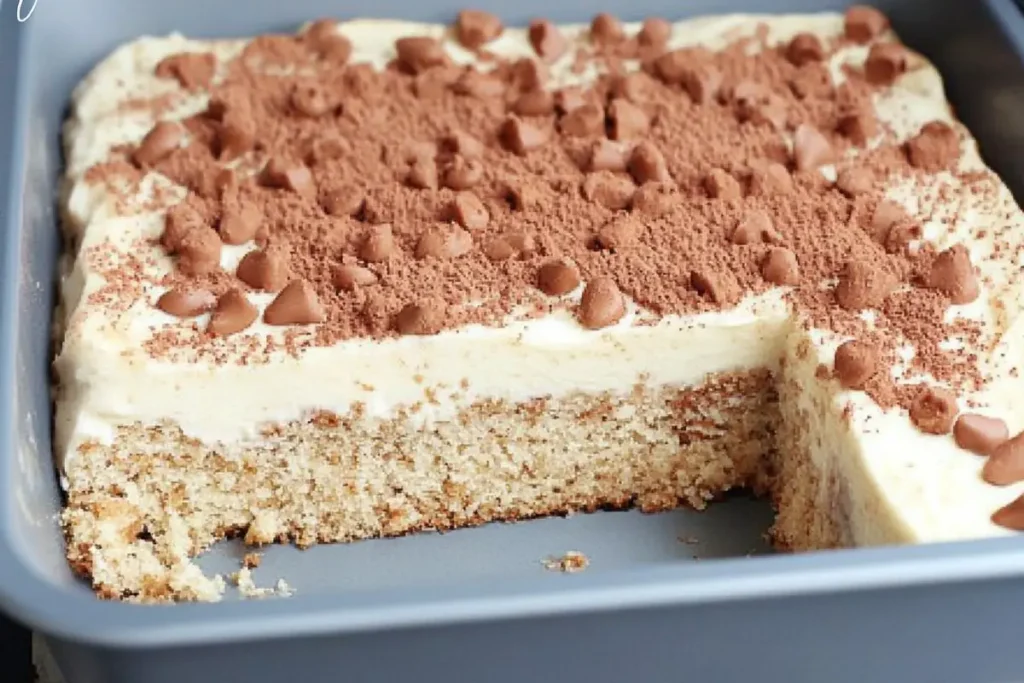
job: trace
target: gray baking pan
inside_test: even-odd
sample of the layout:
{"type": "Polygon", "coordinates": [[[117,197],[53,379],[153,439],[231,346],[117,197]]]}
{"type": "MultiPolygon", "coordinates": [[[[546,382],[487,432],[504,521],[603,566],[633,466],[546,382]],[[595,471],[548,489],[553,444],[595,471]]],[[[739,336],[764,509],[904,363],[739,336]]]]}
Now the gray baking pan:
{"type": "MultiPolygon", "coordinates": [[[[59,129],[70,91],[87,70],[117,44],[148,33],[178,31],[204,38],[295,28],[301,21],[320,16],[372,16],[449,21],[461,4],[438,0],[236,0],[3,0],[0,10],[0,517],[0,608],[42,634],[69,683],[461,681],[508,683],[559,681],[764,681],[792,683],[1010,682],[1024,675],[1019,627],[1024,595],[1024,539],[780,556],[769,553],[760,537],[772,517],[766,505],[737,495],[703,513],[608,513],[313,549],[271,548],[254,577],[260,586],[285,578],[298,591],[291,599],[228,600],[221,604],[145,607],[97,601],[66,567],[57,517],[60,500],[51,463],[48,338],[58,240],[55,185],[61,168],[59,129]],[[542,560],[575,549],[590,558],[590,568],[574,575],[548,571],[542,560]]],[[[1024,42],[1024,20],[1012,0],[876,0],[908,43],[927,54],[944,73],[956,111],[978,137],[984,154],[1020,197],[1024,195],[1024,68],[1018,51],[1024,42]]],[[[531,0],[474,0],[514,25],[535,16],[579,21],[602,9],[629,19],[745,10],[789,12],[844,8],[845,2],[804,0],[621,0],[582,5],[531,0]]],[[[207,568],[230,572],[238,567],[239,549],[224,545],[207,557],[207,568]]]]}

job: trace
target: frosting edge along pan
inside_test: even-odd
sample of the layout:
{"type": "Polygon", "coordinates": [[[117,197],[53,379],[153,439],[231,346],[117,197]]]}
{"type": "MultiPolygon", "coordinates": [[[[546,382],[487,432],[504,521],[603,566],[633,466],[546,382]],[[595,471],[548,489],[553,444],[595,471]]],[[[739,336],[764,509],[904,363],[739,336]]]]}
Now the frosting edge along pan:
{"type": "MultiPolygon", "coordinates": [[[[61,503],[50,459],[49,333],[58,247],[54,200],[60,168],[59,128],[71,89],[116,44],[142,35],[179,31],[199,38],[287,29],[316,16],[372,16],[448,22],[460,5],[316,1],[228,3],[40,0],[28,22],[17,22],[17,3],[7,0],[0,9],[0,123],[0,195],[3,221],[0,368],[5,442],[0,478],[0,607],[41,633],[69,683],[160,683],[179,679],[277,681],[334,681],[342,670],[353,680],[431,679],[456,672],[467,680],[604,680],[693,676],[724,681],[749,675],[752,661],[763,679],[774,681],[949,680],[1009,681],[1018,677],[1024,658],[1011,640],[1018,601],[1024,597],[1024,546],[1015,539],[703,562],[673,562],[685,553],[717,558],[767,552],[758,537],[771,518],[764,505],[738,497],[707,512],[648,516],[612,513],[358,544],[364,549],[331,550],[334,590],[309,590],[292,576],[298,561],[313,575],[316,554],[273,548],[257,575],[296,583],[294,598],[165,608],[99,602],[67,570],[56,516],[61,503]],[[570,550],[583,550],[600,570],[562,577],[538,568],[543,558],[570,550]],[[514,571],[502,566],[503,552],[536,559],[530,570],[514,571]],[[695,549],[677,541],[686,532],[700,538],[695,549]],[[627,549],[633,560],[615,565],[615,550],[627,549]],[[380,555],[390,555],[393,569],[381,573],[380,555]]],[[[1021,198],[1024,187],[1024,130],[1008,113],[1024,95],[1024,68],[1019,57],[1024,23],[1012,0],[948,1],[877,1],[908,44],[924,53],[939,67],[958,115],[978,137],[985,158],[1021,198]]],[[[582,21],[601,9],[631,20],[655,13],[672,18],[732,11],[794,12],[844,8],[843,2],[690,2],[670,8],[663,2],[606,3],[583,10],[526,1],[511,9],[494,0],[473,3],[515,25],[539,15],[559,21],[582,21]]]]}

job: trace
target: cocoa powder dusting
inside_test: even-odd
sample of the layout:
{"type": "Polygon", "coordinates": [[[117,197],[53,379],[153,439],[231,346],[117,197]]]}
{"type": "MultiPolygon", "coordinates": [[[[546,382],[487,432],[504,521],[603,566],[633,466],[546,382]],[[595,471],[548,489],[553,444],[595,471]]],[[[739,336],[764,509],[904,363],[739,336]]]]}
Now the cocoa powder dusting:
{"type": "MultiPolygon", "coordinates": [[[[716,53],[699,47],[666,52],[661,24],[645,25],[643,36],[619,35],[619,24],[607,15],[594,24],[600,35],[576,51],[608,71],[587,88],[544,94],[545,63],[570,48],[553,25],[535,21],[529,35],[538,58],[509,62],[489,56],[490,75],[453,65],[435,41],[404,39],[399,58],[385,70],[322,56],[309,36],[271,36],[254,40],[209,89],[211,108],[184,121],[188,144],[161,143],[142,156],[154,169],[191,190],[187,202],[207,228],[228,236],[241,230],[239,206],[249,212],[259,248],[279,255],[317,313],[290,316],[316,322],[286,333],[289,351],[361,336],[427,334],[471,322],[496,325],[515,309],[534,315],[575,304],[545,293],[537,280],[544,264],[571,263],[581,283],[605,282],[656,315],[712,310],[783,283],[806,324],[863,337],[864,321],[821,285],[839,280],[850,263],[868,263],[895,286],[879,294],[876,326],[879,361],[891,362],[898,338],[918,347],[913,366],[957,387],[978,379],[972,361],[939,345],[951,332],[941,321],[950,296],[916,277],[929,271],[934,250],[905,248],[915,234],[913,217],[895,217],[880,229],[873,219],[886,183],[897,177],[924,177],[950,165],[948,138],[931,134],[909,152],[890,139],[851,162],[843,153],[878,131],[870,96],[887,86],[852,68],[839,88],[830,79],[826,59],[842,41],[766,46],[760,37],[740,39],[716,53]],[[837,158],[842,181],[837,187],[824,179],[817,166],[837,158]],[[767,228],[736,237],[751,215],[764,216],[767,228]],[[641,71],[624,76],[621,61],[639,57],[641,71]],[[796,155],[785,143],[795,131],[803,131],[796,155]],[[228,159],[238,159],[234,176],[222,175],[228,159]]],[[[179,270],[160,284],[219,295],[251,290],[255,281],[216,269],[187,275],[179,270]]],[[[498,20],[469,13],[460,19],[462,41],[477,46],[502,32],[498,20]]],[[[865,380],[865,388],[881,405],[912,403],[884,372],[865,380]]],[[[204,345],[188,327],[158,332],[148,349],[158,354],[177,344],[204,345]]],[[[873,26],[854,31],[859,41],[873,35],[873,26]]]]}

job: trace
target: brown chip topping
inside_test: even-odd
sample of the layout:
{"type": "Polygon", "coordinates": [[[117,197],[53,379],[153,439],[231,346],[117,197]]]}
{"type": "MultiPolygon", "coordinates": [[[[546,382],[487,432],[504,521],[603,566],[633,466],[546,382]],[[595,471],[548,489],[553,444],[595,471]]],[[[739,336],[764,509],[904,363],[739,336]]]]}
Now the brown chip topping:
{"type": "Polygon", "coordinates": [[[748,191],[751,196],[789,195],[793,193],[794,189],[792,177],[786,167],[776,162],[758,162],[751,165],[748,191]]]}
{"type": "Polygon", "coordinates": [[[637,35],[637,40],[640,46],[652,48],[662,48],[667,44],[671,36],[672,30],[671,23],[664,19],[655,17],[644,20],[637,35]]]}
{"type": "Polygon", "coordinates": [[[825,136],[816,128],[807,124],[801,124],[794,133],[794,152],[796,168],[801,171],[813,170],[834,161],[834,152],[831,145],[825,136]]]}
{"type": "Polygon", "coordinates": [[[819,38],[811,33],[798,33],[788,44],[786,50],[787,59],[795,65],[800,66],[812,62],[821,61],[825,55],[825,51],[819,38]]]}
{"type": "Polygon", "coordinates": [[[626,305],[625,298],[612,278],[602,277],[589,281],[583,290],[578,311],[578,317],[581,324],[587,329],[596,330],[610,326],[621,320],[626,313],[626,305]]]}
{"type": "Polygon", "coordinates": [[[615,217],[599,229],[596,240],[602,248],[613,251],[623,250],[630,247],[638,240],[643,228],[642,224],[634,216],[628,214],[615,217]]]}
{"type": "Polygon", "coordinates": [[[546,62],[554,62],[565,53],[568,47],[568,43],[558,28],[548,20],[538,19],[530,22],[528,30],[529,40],[538,56],[546,62]]]}
{"type": "Polygon", "coordinates": [[[167,291],[157,300],[156,307],[167,314],[180,318],[191,318],[210,311],[216,304],[216,298],[209,290],[173,288],[167,291]]]}
{"type": "Polygon", "coordinates": [[[996,525],[1015,531],[1024,531],[1024,494],[1010,503],[999,509],[992,515],[991,520],[996,525]]]}
{"type": "Polygon", "coordinates": [[[875,180],[873,173],[869,168],[853,167],[849,167],[839,171],[836,182],[836,187],[850,198],[868,194],[872,191],[875,180]]]}
{"type": "Polygon", "coordinates": [[[959,416],[953,428],[954,439],[959,447],[979,455],[988,456],[993,454],[997,448],[1009,439],[1009,433],[1007,425],[1003,420],[974,413],[964,413],[959,416]]]}
{"type": "Polygon", "coordinates": [[[258,205],[250,202],[243,202],[239,204],[226,206],[223,210],[218,228],[221,239],[225,245],[242,245],[254,239],[263,221],[263,214],[258,205]]]}
{"type": "Polygon", "coordinates": [[[908,68],[908,54],[904,46],[894,43],[877,43],[871,47],[864,65],[865,78],[871,83],[877,85],[892,85],[908,68]]]}
{"type": "Polygon", "coordinates": [[[529,90],[521,94],[512,105],[513,112],[522,116],[543,116],[553,113],[555,108],[555,99],[553,94],[544,90],[529,90]]]}
{"type": "Polygon", "coordinates": [[[211,53],[178,53],[165,58],[158,63],[155,70],[156,75],[161,78],[175,78],[181,86],[189,90],[205,89],[212,83],[216,66],[216,57],[211,53]]]}
{"type": "Polygon", "coordinates": [[[562,296],[576,289],[580,283],[580,276],[575,267],[561,260],[555,260],[544,264],[539,268],[537,276],[537,286],[541,291],[550,296],[562,296]]]}
{"type": "Polygon", "coordinates": [[[332,188],[323,193],[320,200],[321,207],[329,216],[356,216],[362,211],[365,200],[365,194],[363,190],[350,185],[340,185],[332,188]]]}
{"type": "Polygon", "coordinates": [[[133,162],[142,167],[149,167],[164,159],[178,149],[185,136],[185,131],[179,123],[170,121],[164,121],[156,124],[142,140],[132,156],[133,162]]]}
{"type": "Polygon", "coordinates": [[[593,171],[605,171],[620,172],[626,170],[632,149],[628,144],[616,142],[602,138],[592,143],[587,156],[588,162],[584,170],[593,171]]]}
{"type": "Polygon", "coordinates": [[[795,255],[790,249],[783,247],[772,247],[762,260],[761,272],[766,282],[781,286],[793,286],[799,284],[800,280],[799,266],[795,255]]]}
{"type": "Polygon", "coordinates": [[[407,184],[411,187],[419,189],[437,189],[438,185],[438,170],[434,159],[430,156],[421,156],[413,161],[409,168],[405,179],[407,184]]]}
{"type": "Polygon", "coordinates": [[[1024,431],[1004,441],[996,447],[982,469],[982,478],[987,482],[996,486],[1008,486],[1024,480],[1024,431]]]}
{"type": "Polygon", "coordinates": [[[470,160],[480,158],[483,154],[484,146],[479,140],[470,134],[464,131],[456,130],[442,138],[440,148],[443,152],[453,155],[459,155],[465,159],[470,160]]]}
{"type": "Polygon", "coordinates": [[[188,231],[181,239],[177,249],[179,270],[186,275],[195,276],[206,275],[219,269],[222,244],[217,233],[206,227],[188,231]]]}
{"type": "Polygon", "coordinates": [[[325,85],[317,82],[305,82],[296,84],[292,91],[290,100],[293,110],[300,115],[312,118],[320,117],[332,111],[335,105],[331,93],[325,85]]]}
{"type": "Polygon", "coordinates": [[[463,227],[469,230],[480,230],[486,227],[489,221],[489,214],[484,204],[479,197],[471,192],[461,192],[452,200],[451,211],[452,218],[463,227]]]}
{"type": "Polygon", "coordinates": [[[254,289],[272,292],[280,291],[292,277],[286,255],[277,250],[257,250],[248,253],[241,259],[236,270],[236,276],[243,282],[254,289]]]}
{"type": "Polygon", "coordinates": [[[856,43],[868,43],[886,30],[889,25],[888,18],[881,12],[873,7],[862,5],[856,5],[851,7],[845,12],[844,22],[845,36],[856,43]]]}
{"type": "Polygon", "coordinates": [[[264,312],[264,321],[269,325],[304,325],[322,322],[326,316],[315,291],[309,283],[303,280],[292,280],[275,298],[267,307],[264,312]]]}
{"type": "Polygon", "coordinates": [[[627,100],[619,98],[612,101],[608,108],[608,117],[610,121],[610,137],[614,140],[622,141],[642,137],[647,134],[649,127],[649,120],[647,114],[640,108],[627,100]]]}
{"type": "Polygon", "coordinates": [[[623,25],[621,21],[612,15],[605,13],[599,13],[592,20],[590,28],[591,40],[598,45],[612,45],[620,43],[625,39],[625,33],[623,25]]]}
{"type": "Polygon", "coordinates": [[[916,136],[907,141],[906,146],[907,157],[911,164],[917,168],[927,171],[934,172],[951,167],[958,161],[960,154],[959,138],[955,130],[949,125],[940,121],[933,121],[924,125],[916,136]]]}
{"type": "Polygon", "coordinates": [[[442,185],[456,191],[468,190],[476,186],[483,180],[484,172],[482,164],[474,159],[466,159],[456,154],[445,166],[442,185]]]}
{"type": "Polygon", "coordinates": [[[603,135],[605,131],[605,112],[600,106],[590,103],[585,103],[580,106],[573,108],[561,118],[560,123],[561,132],[566,135],[584,137],[603,135]]]}
{"type": "Polygon", "coordinates": [[[351,55],[353,47],[350,40],[338,32],[336,21],[329,19],[322,19],[312,23],[303,34],[303,38],[306,43],[322,60],[337,65],[346,64],[351,55]]]}
{"type": "Polygon", "coordinates": [[[510,115],[502,126],[501,134],[502,140],[508,149],[519,155],[524,155],[543,146],[548,140],[548,132],[531,123],[510,115]]]}
{"type": "Polygon", "coordinates": [[[278,157],[272,157],[264,168],[260,177],[262,183],[269,187],[285,189],[293,192],[307,199],[315,199],[317,192],[316,184],[308,167],[298,162],[294,162],[278,157]]]}
{"type": "Polygon", "coordinates": [[[915,396],[910,406],[910,419],[922,432],[939,435],[950,433],[958,412],[957,399],[955,394],[944,388],[926,386],[921,388],[915,396]]]}
{"type": "Polygon", "coordinates": [[[714,168],[703,178],[703,186],[709,197],[714,199],[731,200],[737,200],[743,198],[743,190],[738,180],[724,169],[714,168]]]}
{"type": "Polygon", "coordinates": [[[498,17],[490,13],[478,10],[463,10],[458,13],[456,24],[456,35],[460,43],[465,47],[475,50],[499,37],[504,29],[502,22],[498,17]]]}
{"type": "Polygon", "coordinates": [[[876,135],[878,126],[876,118],[868,105],[863,105],[845,112],[840,116],[837,126],[837,131],[857,146],[865,146],[869,140],[876,135]]]}
{"type": "Polygon", "coordinates": [[[727,271],[717,272],[710,270],[694,270],[691,274],[690,281],[691,287],[700,295],[721,306],[731,306],[739,302],[742,296],[742,290],[736,281],[732,273],[727,271]]]}
{"type": "Polygon", "coordinates": [[[979,285],[966,247],[961,244],[956,244],[938,254],[933,262],[928,281],[928,286],[943,292],[949,296],[952,303],[958,305],[968,304],[976,300],[979,294],[979,285]]]}
{"type": "Polygon", "coordinates": [[[583,196],[593,202],[612,210],[621,210],[630,207],[636,187],[628,178],[608,172],[596,172],[588,175],[584,181],[582,188],[583,196]]]}
{"type": "Polygon", "coordinates": [[[632,211],[649,218],[658,218],[669,212],[679,202],[679,195],[674,185],[670,182],[650,182],[638,188],[634,193],[631,204],[632,211]]]}
{"type": "Polygon", "coordinates": [[[247,106],[239,106],[233,105],[223,113],[217,133],[218,151],[218,158],[222,161],[227,162],[232,161],[253,149],[256,143],[256,124],[251,111],[247,106]]]}
{"type": "Polygon", "coordinates": [[[354,290],[358,287],[366,287],[377,283],[379,279],[375,273],[367,268],[361,266],[350,264],[338,266],[333,273],[333,280],[335,285],[339,290],[348,291],[354,290]]]}
{"type": "Polygon", "coordinates": [[[835,292],[836,300],[840,307],[852,311],[879,307],[895,286],[895,279],[891,274],[879,267],[867,261],[849,261],[840,276],[835,292]]]}
{"type": "Polygon", "coordinates": [[[778,235],[775,230],[771,217],[762,210],[755,209],[747,212],[737,223],[730,236],[730,241],[734,244],[740,245],[751,244],[758,244],[764,242],[773,242],[778,240],[778,235]]]}
{"type": "Polygon", "coordinates": [[[654,143],[644,141],[634,147],[628,163],[628,169],[637,184],[641,185],[652,182],[664,183],[671,181],[665,160],[661,152],[654,143]]]}
{"type": "Polygon", "coordinates": [[[215,336],[228,336],[242,331],[249,327],[258,318],[258,310],[247,298],[245,294],[236,289],[232,289],[220,296],[212,313],[207,328],[207,332],[215,336]]]}
{"type": "Polygon", "coordinates": [[[379,224],[369,228],[364,237],[358,253],[360,259],[370,263],[379,263],[387,260],[397,253],[397,247],[390,224],[379,224]]]}
{"type": "Polygon", "coordinates": [[[856,390],[863,389],[868,380],[880,370],[881,356],[878,347],[862,340],[851,340],[839,345],[835,355],[835,376],[843,388],[856,390]]]}
{"type": "Polygon", "coordinates": [[[528,256],[535,252],[536,248],[535,240],[531,235],[520,233],[510,233],[492,239],[484,248],[485,255],[489,260],[497,262],[504,261],[517,256],[528,256]]]}
{"type": "Polygon", "coordinates": [[[417,74],[436,67],[447,65],[450,60],[441,43],[434,38],[423,36],[399,38],[395,43],[398,65],[408,73],[417,74]]]}
{"type": "Polygon", "coordinates": [[[427,299],[414,303],[408,304],[401,309],[395,317],[394,324],[395,329],[401,334],[408,335],[430,335],[437,334],[443,328],[447,307],[443,301],[435,299],[427,299]]]}
{"type": "Polygon", "coordinates": [[[473,246],[472,235],[459,226],[449,224],[428,229],[421,237],[417,243],[415,254],[417,259],[433,258],[440,259],[453,259],[464,255],[471,251],[473,246]]]}

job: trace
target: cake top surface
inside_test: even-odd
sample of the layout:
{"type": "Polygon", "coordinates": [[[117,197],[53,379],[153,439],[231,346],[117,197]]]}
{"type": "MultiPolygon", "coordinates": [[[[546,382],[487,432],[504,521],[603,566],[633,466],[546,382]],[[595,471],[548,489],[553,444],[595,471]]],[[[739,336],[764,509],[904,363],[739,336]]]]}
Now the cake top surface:
{"type": "Polygon", "coordinates": [[[377,21],[315,22],[296,34],[202,43],[176,36],[138,41],[111,54],[77,89],[67,127],[66,223],[77,252],[66,284],[65,356],[122,359],[164,368],[259,365],[342,345],[441,343],[469,329],[502,329],[512,321],[557,320],[566,333],[599,335],[656,325],[728,323],[732,317],[782,316],[851,340],[834,370],[842,385],[865,390],[879,406],[902,406],[923,430],[950,429],[958,398],[1015,385],[1020,355],[1012,334],[1020,309],[1021,215],[1006,188],[981,162],[973,141],[947,110],[938,73],[922,58],[897,42],[880,14],[862,9],[843,15],[729,16],[675,23],[654,19],[632,25],[601,14],[589,25],[505,27],[492,15],[464,11],[453,26],[377,21]]]}

